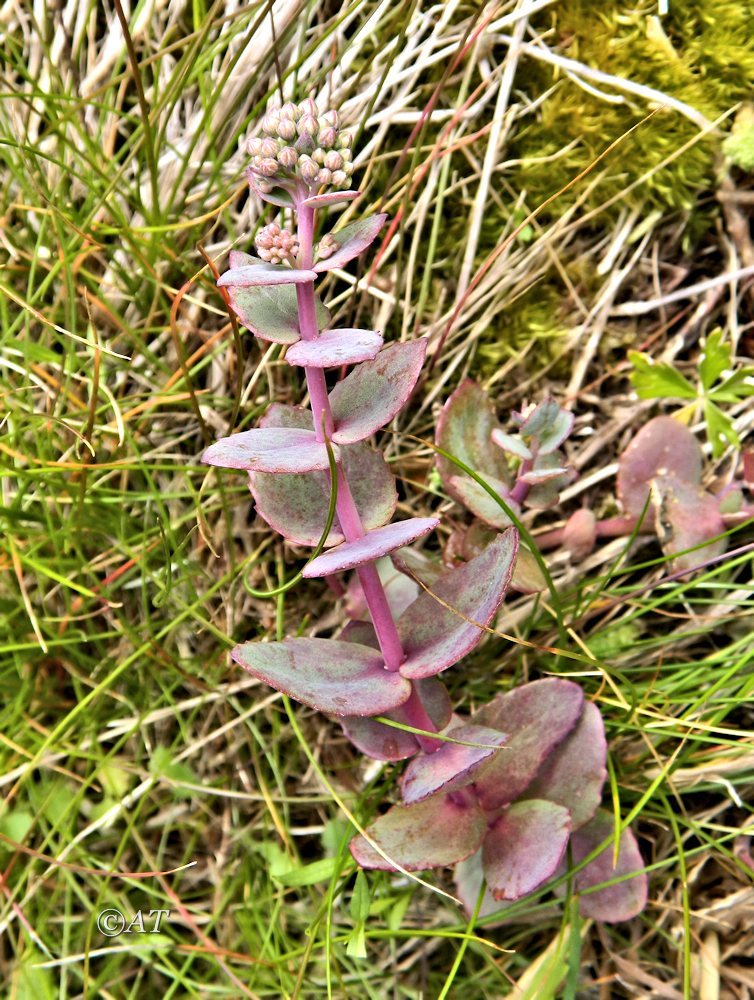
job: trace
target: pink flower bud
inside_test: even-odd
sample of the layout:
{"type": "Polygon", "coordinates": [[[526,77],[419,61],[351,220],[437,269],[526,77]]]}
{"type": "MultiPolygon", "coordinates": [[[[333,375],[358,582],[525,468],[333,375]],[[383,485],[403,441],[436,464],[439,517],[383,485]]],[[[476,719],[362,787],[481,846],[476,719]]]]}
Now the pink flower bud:
{"type": "Polygon", "coordinates": [[[337,137],[337,132],[335,128],[331,126],[325,126],[324,128],[320,127],[318,139],[321,147],[325,149],[331,149],[335,144],[337,137]]]}
{"type": "Polygon", "coordinates": [[[318,114],[318,110],[315,101],[311,98],[307,98],[299,104],[299,108],[301,115],[310,115],[316,117],[318,114]]]}
{"type": "Polygon", "coordinates": [[[319,170],[319,166],[308,156],[304,155],[299,158],[299,173],[301,177],[306,183],[311,184],[315,183],[319,170]]]}
{"type": "Polygon", "coordinates": [[[325,155],[324,166],[325,166],[332,171],[336,171],[341,170],[343,163],[343,159],[337,151],[331,150],[325,155]]]}
{"type": "Polygon", "coordinates": [[[349,179],[347,174],[342,170],[335,170],[332,175],[332,183],[335,187],[339,187],[341,188],[349,186],[349,179]]]}
{"type": "Polygon", "coordinates": [[[269,135],[275,135],[280,117],[280,113],[279,109],[275,109],[268,112],[262,119],[262,129],[269,135]]]}
{"type": "Polygon", "coordinates": [[[296,126],[298,134],[303,137],[306,136],[313,137],[317,134],[318,128],[317,118],[311,115],[303,115],[298,121],[296,126]]]}
{"type": "Polygon", "coordinates": [[[285,146],[280,149],[277,155],[278,162],[286,169],[291,170],[295,168],[298,161],[298,154],[291,146],[285,146]]]}
{"type": "Polygon", "coordinates": [[[339,122],[339,117],[337,111],[330,109],[323,113],[321,117],[327,125],[331,126],[337,129],[339,122]]]}
{"type": "Polygon", "coordinates": [[[281,119],[287,119],[295,121],[301,116],[298,108],[293,102],[286,102],[280,109],[279,115],[281,119]]]}
{"type": "Polygon", "coordinates": [[[341,131],[338,136],[337,145],[338,149],[348,149],[352,146],[353,140],[353,135],[349,132],[341,131]]]}
{"type": "Polygon", "coordinates": [[[247,141],[247,150],[250,155],[255,156],[260,155],[262,142],[263,140],[259,137],[250,137],[247,141]]]}
{"type": "Polygon", "coordinates": [[[259,155],[264,158],[274,158],[278,151],[278,144],[274,138],[263,138],[260,144],[259,155]]]}
{"type": "Polygon", "coordinates": [[[316,178],[316,183],[319,185],[327,185],[331,183],[332,177],[332,173],[328,168],[323,168],[318,171],[316,178]]]}
{"type": "Polygon", "coordinates": [[[291,119],[283,119],[278,123],[277,130],[277,135],[285,141],[290,141],[296,138],[296,125],[291,119]]]}
{"type": "Polygon", "coordinates": [[[344,162],[342,169],[345,172],[346,176],[350,178],[353,173],[354,169],[353,163],[349,162],[344,162]]]}
{"type": "Polygon", "coordinates": [[[318,147],[313,151],[311,155],[313,160],[321,166],[324,166],[325,162],[326,153],[324,149],[318,147]]]}
{"type": "Polygon", "coordinates": [[[279,165],[276,159],[272,158],[256,158],[254,166],[255,170],[264,176],[269,177],[273,177],[278,173],[279,165]]]}
{"type": "Polygon", "coordinates": [[[339,152],[344,162],[351,162],[353,157],[352,149],[348,148],[340,149],[339,148],[339,152]]]}

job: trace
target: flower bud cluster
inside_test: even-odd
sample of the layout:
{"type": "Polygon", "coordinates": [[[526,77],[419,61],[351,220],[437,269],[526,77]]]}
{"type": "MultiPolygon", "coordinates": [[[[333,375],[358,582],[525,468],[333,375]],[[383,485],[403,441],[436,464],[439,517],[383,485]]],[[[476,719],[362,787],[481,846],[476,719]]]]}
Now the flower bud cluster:
{"type": "Polygon", "coordinates": [[[295,235],[287,229],[282,229],[277,223],[272,223],[262,228],[256,236],[255,243],[259,256],[263,260],[275,264],[279,264],[285,261],[294,259],[299,254],[299,242],[295,235]]]}
{"type": "Polygon", "coordinates": [[[252,158],[251,168],[262,191],[270,191],[273,180],[301,179],[310,187],[348,188],[353,170],[350,133],[340,130],[337,111],[330,110],[320,115],[313,99],[309,98],[297,105],[291,102],[269,109],[262,120],[262,135],[251,138],[248,142],[248,150],[252,158]]]}
{"type": "Polygon", "coordinates": [[[332,256],[339,248],[339,244],[331,234],[325,234],[320,241],[316,249],[316,255],[318,259],[323,260],[332,256]]]}

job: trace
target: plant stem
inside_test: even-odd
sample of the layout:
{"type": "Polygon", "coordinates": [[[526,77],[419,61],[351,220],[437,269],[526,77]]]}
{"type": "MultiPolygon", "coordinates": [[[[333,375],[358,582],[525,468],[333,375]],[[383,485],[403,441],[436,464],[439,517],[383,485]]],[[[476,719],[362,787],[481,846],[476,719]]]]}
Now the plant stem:
{"type": "MultiPolygon", "coordinates": [[[[404,653],[382,583],[373,562],[358,567],[357,572],[387,670],[396,672],[404,658],[404,653]]],[[[333,431],[333,422],[323,369],[304,367],[310,396],[315,432],[319,441],[324,439],[324,434],[330,437],[333,431]]],[[[338,471],[337,515],[346,542],[353,542],[364,536],[365,532],[341,462],[338,471]]],[[[317,324],[314,286],[313,281],[296,285],[300,332],[303,340],[315,340],[320,332],[317,324]]],[[[299,265],[305,269],[311,268],[313,260],[314,209],[302,205],[300,195],[296,200],[300,254],[299,265]]]]}

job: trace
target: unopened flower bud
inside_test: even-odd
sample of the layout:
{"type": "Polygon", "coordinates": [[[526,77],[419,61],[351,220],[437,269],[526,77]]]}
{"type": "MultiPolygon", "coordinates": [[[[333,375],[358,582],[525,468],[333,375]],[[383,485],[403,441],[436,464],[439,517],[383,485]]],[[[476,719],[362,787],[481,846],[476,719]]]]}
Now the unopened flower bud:
{"type": "Polygon", "coordinates": [[[322,238],[317,247],[317,257],[320,259],[326,259],[333,255],[339,248],[339,244],[338,243],[331,234],[325,234],[322,238]]]}
{"type": "Polygon", "coordinates": [[[335,187],[339,187],[341,188],[349,186],[349,179],[347,174],[342,170],[335,170],[332,175],[332,183],[335,187]]]}
{"type": "Polygon", "coordinates": [[[299,104],[299,108],[301,115],[309,115],[317,117],[318,111],[315,101],[311,98],[307,98],[299,104]]]}
{"type": "Polygon", "coordinates": [[[296,126],[299,136],[305,137],[303,136],[313,137],[317,134],[318,128],[317,119],[311,115],[303,115],[298,121],[296,126]]]}
{"type": "Polygon", "coordinates": [[[321,117],[327,125],[331,126],[337,129],[339,121],[339,117],[337,111],[331,109],[323,113],[321,117]]]}
{"type": "Polygon", "coordinates": [[[276,156],[278,149],[278,143],[272,138],[266,138],[262,139],[258,153],[263,158],[273,158],[276,156]]]}
{"type": "Polygon", "coordinates": [[[299,174],[304,181],[309,184],[313,184],[318,176],[319,168],[312,158],[306,155],[302,155],[299,159],[299,174]]]}
{"type": "Polygon", "coordinates": [[[332,173],[328,168],[323,168],[318,171],[316,178],[316,183],[319,185],[327,185],[331,183],[332,177],[332,173]]]}
{"type": "Polygon", "coordinates": [[[336,171],[341,170],[344,161],[338,152],[334,150],[330,150],[325,156],[324,165],[325,166],[332,171],[336,171]]]}
{"type": "Polygon", "coordinates": [[[351,148],[345,148],[343,149],[339,149],[339,152],[344,162],[351,162],[353,156],[351,148]]]}
{"type": "Polygon", "coordinates": [[[286,169],[293,170],[298,162],[298,154],[291,146],[284,146],[278,151],[277,158],[280,165],[286,169]]]}
{"type": "Polygon", "coordinates": [[[344,162],[342,169],[345,172],[346,176],[350,178],[353,173],[354,167],[353,163],[349,162],[344,162]]]}
{"type": "Polygon", "coordinates": [[[276,159],[272,158],[256,158],[254,168],[257,172],[267,177],[273,177],[278,173],[279,165],[276,159]]]}
{"type": "Polygon", "coordinates": [[[262,120],[262,129],[269,135],[276,135],[278,124],[280,120],[280,109],[273,109],[264,116],[262,120]]]}
{"type": "Polygon", "coordinates": [[[339,150],[348,149],[352,146],[353,140],[353,135],[349,132],[342,131],[338,133],[337,146],[339,150]]]}
{"type": "Polygon", "coordinates": [[[255,156],[260,155],[262,142],[263,140],[259,137],[250,137],[247,141],[247,150],[250,155],[255,156]]]}
{"type": "Polygon", "coordinates": [[[325,162],[326,155],[326,151],[318,146],[311,154],[312,159],[321,166],[324,166],[325,162]]]}
{"type": "Polygon", "coordinates": [[[286,102],[280,109],[279,115],[281,119],[287,119],[295,121],[301,116],[298,108],[293,102],[286,102]]]}
{"type": "Polygon", "coordinates": [[[286,141],[292,141],[296,136],[296,125],[291,119],[283,119],[278,123],[277,130],[277,135],[282,139],[286,141]]]}

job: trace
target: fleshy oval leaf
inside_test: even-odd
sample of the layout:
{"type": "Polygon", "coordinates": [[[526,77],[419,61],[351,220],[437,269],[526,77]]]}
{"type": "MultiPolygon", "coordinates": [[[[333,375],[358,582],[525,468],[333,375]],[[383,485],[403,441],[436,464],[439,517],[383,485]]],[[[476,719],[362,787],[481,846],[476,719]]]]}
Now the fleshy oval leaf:
{"type": "Polygon", "coordinates": [[[404,803],[409,804],[420,801],[440,791],[449,792],[470,783],[477,767],[503,746],[506,738],[505,734],[493,729],[468,724],[453,728],[443,734],[466,743],[443,743],[440,749],[430,754],[423,754],[412,761],[407,768],[401,780],[401,790],[404,803]],[[466,745],[473,743],[477,746],[466,745]]]}
{"type": "MultiPolygon", "coordinates": [[[[448,478],[446,485],[449,494],[487,524],[500,530],[510,526],[512,521],[501,505],[477,482],[467,475],[455,475],[448,478]]],[[[490,476],[484,476],[484,480],[489,487],[504,500],[515,513],[519,513],[519,505],[508,497],[508,489],[502,481],[490,476]]]]}
{"type": "Polygon", "coordinates": [[[568,809],[571,815],[572,829],[577,830],[586,824],[595,814],[600,804],[604,782],[607,776],[606,765],[607,746],[602,716],[597,706],[590,702],[586,702],[580,719],[572,731],[544,762],[532,784],[526,790],[525,799],[541,799],[556,803],[568,809]]]}
{"type": "Polygon", "coordinates": [[[298,701],[321,712],[337,716],[367,716],[387,713],[407,700],[411,692],[410,684],[396,672],[385,671],[382,656],[371,648],[337,640],[310,638],[289,638],[280,642],[266,643],[252,642],[236,646],[231,653],[233,659],[253,676],[298,701]]]}
{"type": "Polygon", "coordinates": [[[354,190],[346,190],[342,191],[336,191],[318,195],[314,195],[304,199],[301,203],[304,206],[310,208],[320,208],[346,201],[350,201],[358,197],[361,192],[354,190]]]}
{"type": "Polygon", "coordinates": [[[473,854],[480,847],[486,828],[485,815],[476,803],[458,803],[443,795],[438,795],[409,806],[395,806],[373,823],[366,831],[388,857],[384,857],[360,835],[351,840],[350,851],[361,868],[395,870],[394,861],[407,871],[417,871],[451,865],[473,854]]]}
{"type": "MultiPolygon", "coordinates": [[[[649,421],[633,439],[620,457],[617,478],[617,488],[618,496],[626,513],[634,517],[640,516],[649,495],[651,481],[659,476],[671,475],[677,479],[692,485],[700,485],[702,472],[702,450],[690,430],[672,417],[660,416],[649,421]]],[[[651,522],[655,507],[650,503],[646,518],[651,522]]]]}
{"type": "MultiPolygon", "coordinates": [[[[641,855],[635,837],[629,828],[621,834],[617,866],[613,866],[614,854],[614,843],[610,843],[597,857],[575,876],[575,887],[580,893],[616,879],[620,881],[580,896],[579,907],[582,916],[609,923],[621,922],[632,919],[644,909],[647,901],[648,881],[641,855]]],[[[571,843],[573,862],[577,865],[608,838],[614,835],[614,823],[612,815],[605,810],[599,810],[593,819],[573,835],[571,843]]]]}
{"type": "MultiPolygon", "coordinates": [[[[406,759],[418,752],[419,746],[415,736],[411,733],[368,718],[349,717],[341,720],[344,731],[353,744],[366,755],[378,760],[395,761],[406,759]]],[[[414,683],[420,698],[437,731],[443,730],[451,719],[452,707],[447,690],[443,684],[434,677],[414,683]]],[[[378,648],[372,625],[365,622],[350,622],[341,635],[342,640],[360,642],[373,648],[378,648]],[[372,632],[365,632],[362,625],[372,632]]],[[[406,725],[410,724],[402,705],[386,716],[393,721],[406,725]]]]}
{"type": "Polygon", "coordinates": [[[328,468],[329,464],[326,446],[322,443],[317,442],[314,431],[276,428],[257,428],[220,439],[204,451],[201,457],[202,462],[215,466],[266,473],[304,473],[328,468]]]}
{"type": "MultiPolygon", "coordinates": [[[[439,447],[466,465],[482,478],[491,484],[495,481],[507,487],[511,481],[505,457],[491,439],[492,431],[500,428],[487,396],[479,386],[471,380],[466,380],[455,390],[444,405],[437,424],[436,442],[439,447]]],[[[466,504],[465,497],[458,491],[458,483],[450,482],[453,478],[476,484],[448,459],[438,454],[436,461],[439,474],[449,494],[460,503],[466,504]]]]}
{"type": "MultiPolygon", "coordinates": [[[[284,344],[294,344],[300,340],[298,307],[296,291],[294,285],[273,285],[275,286],[244,288],[231,286],[227,290],[230,305],[242,323],[260,339],[269,342],[284,344]]],[[[315,294],[316,318],[320,329],[327,326],[331,318],[329,311],[315,294]]],[[[256,259],[249,255],[236,251],[231,251],[230,258],[231,266],[243,266],[256,259]]]]}
{"type": "Polygon", "coordinates": [[[491,433],[491,441],[506,452],[523,460],[529,460],[534,457],[531,451],[520,437],[509,434],[496,427],[491,433]]]}
{"type": "Polygon", "coordinates": [[[665,555],[674,555],[674,567],[679,570],[690,570],[707,560],[724,552],[727,546],[727,539],[719,536],[725,532],[725,525],[720,512],[720,501],[699,486],[682,481],[674,476],[664,475],[653,479],[651,486],[657,533],[665,555]]]}
{"type": "Polygon", "coordinates": [[[482,862],[485,878],[494,898],[498,900],[516,900],[536,889],[554,874],[565,851],[571,831],[571,821],[568,809],[549,801],[531,800],[514,803],[496,820],[486,835],[482,850],[482,862]]]}
{"type": "Polygon", "coordinates": [[[484,809],[493,810],[515,801],[532,783],[544,762],[574,728],[580,719],[584,704],[583,692],[577,684],[558,678],[546,678],[522,685],[498,696],[473,716],[472,723],[499,729],[509,734],[505,754],[486,762],[480,769],[475,778],[475,790],[484,809]]]}
{"type": "Polygon", "coordinates": [[[385,349],[374,359],[360,365],[334,387],[329,396],[335,427],[332,439],[337,444],[353,443],[370,437],[397,414],[411,394],[420,374],[426,350],[426,340],[418,339],[413,341],[393,344],[385,349]]]}
{"type": "Polygon", "coordinates": [[[299,269],[270,263],[251,257],[253,262],[230,268],[219,277],[217,281],[218,287],[232,287],[241,288],[304,283],[314,281],[317,276],[314,271],[307,269],[299,269]]]}
{"type": "Polygon", "coordinates": [[[383,338],[378,332],[358,329],[334,329],[323,332],[316,340],[307,341],[301,340],[289,349],[286,355],[286,360],[289,364],[317,368],[327,368],[360,363],[375,358],[383,345],[383,338]]]}
{"type": "Polygon", "coordinates": [[[358,256],[368,248],[382,229],[388,216],[384,212],[358,220],[346,226],[342,229],[330,235],[339,246],[332,255],[317,262],[314,266],[315,272],[322,272],[341,267],[352,259],[358,256]]]}
{"type": "MultiPolygon", "coordinates": [[[[403,675],[412,679],[433,676],[457,662],[479,643],[485,634],[484,630],[495,616],[509,584],[515,562],[518,545],[518,532],[510,527],[495,539],[479,556],[441,576],[432,587],[432,593],[424,592],[407,608],[396,624],[407,657],[399,669],[403,675]]],[[[505,727],[491,726],[506,731],[505,727]]]]}
{"type": "MultiPolygon", "coordinates": [[[[330,491],[329,475],[326,471],[292,475],[275,475],[252,472],[249,476],[250,487],[259,515],[272,527],[292,543],[313,547],[318,544],[325,527],[330,491]]],[[[370,530],[386,523],[392,518],[397,504],[395,481],[383,456],[366,443],[340,446],[340,457],[364,528],[370,530]]],[[[260,422],[260,426],[311,429],[312,420],[310,411],[282,404],[273,404],[260,422]]],[[[342,543],[344,539],[336,518],[326,542],[328,546],[342,543]]]]}
{"type": "Polygon", "coordinates": [[[351,569],[368,562],[372,562],[388,553],[413,541],[433,530],[440,522],[439,518],[413,518],[388,524],[370,531],[356,541],[343,543],[322,554],[307,564],[303,571],[303,576],[307,578],[321,577],[351,569]]]}
{"type": "Polygon", "coordinates": [[[293,199],[290,193],[282,187],[277,185],[270,191],[265,191],[261,188],[253,171],[247,167],[246,174],[250,187],[254,194],[262,200],[279,207],[291,207],[293,204],[293,199]]]}

